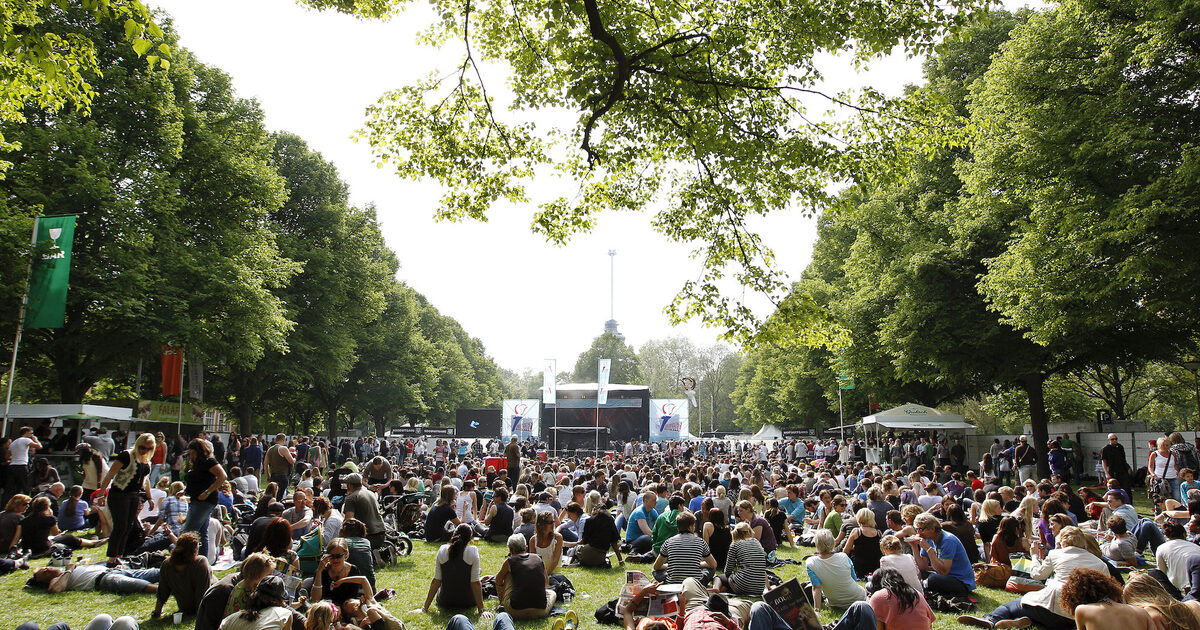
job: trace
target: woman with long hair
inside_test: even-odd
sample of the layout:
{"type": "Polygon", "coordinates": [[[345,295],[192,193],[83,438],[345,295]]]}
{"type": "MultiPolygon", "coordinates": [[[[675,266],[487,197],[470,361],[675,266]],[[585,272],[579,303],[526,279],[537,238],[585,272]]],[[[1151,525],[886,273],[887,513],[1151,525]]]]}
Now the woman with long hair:
{"type": "Polygon", "coordinates": [[[847,537],[844,547],[844,552],[851,558],[856,574],[865,578],[880,567],[880,560],[882,556],[880,545],[882,534],[876,527],[876,521],[874,513],[868,508],[863,507],[854,514],[857,526],[847,537]]]}
{"type": "Polygon", "coordinates": [[[30,485],[34,492],[38,493],[48,491],[51,485],[60,481],[59,473],[54,467],[50,466],[47,458],[43,457],[37,457],[32,460],[32,469],[30,473],[30,485]]]}
{"type": "Polygon", "coordinates": [[[75,485],[68,489],[67,495],[60,503],[57,525],[61,531],[74,531],[84,529],[86,525],[86,518],[93,509],[82,500],[83,490],[81,486],[75,485]]]}
{"type": "Polygon", "coordinates": [[[1160,582],[1147,573],[1133,573],[1127,580],[1123,590],[1124,601],[1128,604],[1144,609],[1158,628],[1167,628],[1171,630],[1200,630],[1200,603],[1195,600],[1185,603],[1172,598],[1160,582]]]}
{"type": "MultiPolygon", "coordinates": [[[[107,465],[97,452],[85,443],[80,443],[76,448],[83,475],[82,487],[84,500],[91,503],[95,492],[100,486],[101,481],[105,476],[107,465]]],[[[4,448],[2,452],[7,453],[8,449],[4,448]]]]}
{"type": "Polygon", "coordinates": [[[761,596],[766,586],[766,553],[763,549],[761,543],[752,536],[750,525],[744,521],[736,524],[732,530],[732,545],[729,547],[725,563],[717,566],[723,567],[724,574],[717,577],[714,586],[720,592],[730,592],[735,594],[755,597],[761,596]]]}
{"type": "Polygon", "coordinates": [[[115,567],[119,558],[133,551],[129,546],[129,533],[137,524],[139,494],[150,495],[150,462],[157,442],[151,433],[142,433],[136,440],[133,448],[123,451],[113,458],[109,469],[99,486],[101,490],[107,489],[106,501],[112,520],[112,530],[108,545],[108,566],[115,567]]]}
{"type": "Polygon", "coordinates": [[[935,615],[924,598],[904,577],[897,569],[890,567],[882,567],[873,577],[873,581],[880,588],[869,598],[869,604],[873,612],[880,630],[930,630],[935,619],[935,615]]]}
{"type": "Polygon", "coordinates": [[[710,507],[707,512],[707,516],[701,531],[702,536],[709,547],[718,567],[724,567],[727,561],[728,552],[732,544],[732,533],[728,525],[724,512],[714,507],[710,507]]]}
{"type": "Polygon", "coordinates": [[[53,544],[59,544],[75,549],[96,547],[104,543],[104,540],[91,540],[81,539],[69,533],[61,532],[57,525],[57,520],[51,512],[51,506],[49,497],[39,496],[33,500],[30,507],[20,522],[21,546],[35,557],[42,557],[49,553],[53,544]]]}
{"type": "Polygon", "coordinates": [[[253,517],[255,519],[260,518],[267,515],[269,506],[276,498],[278,494],[278,484],[275,482],[269,482],[265,489],[260,495],[258,499],[253,517]]]}
{"type": "Polygon", "coordinates": [[[1003,517],[1003,507],[998,499],[986,499],[980,503],[973,504],[980,506],[976,527],[983,545],[983,558],[991,558],[991,544],[999,528],[1000,523],[1003,517]]]}
{"type": "Polygon", "coordinates": [[[209,520],[218,503],[218,491],[227,478],[225,470],[212,456],[211,447],[207,441],[200,439],[193,439],[186,448],[191,466],[185,475],[185,491],[190,499],[183,531],[194,531],[200,534],[200,554],[207,556],[209,549],[209,520]]]}
{"type": "Polygon", "coordinates": [[[1012,515],[1020,520],[1023,535],[1032,539],[1036,538],[1038,534],[1036,526],[1037,521],[1038,501],[1036,495],[1032,496],[1026,496],[1021,500],[1017,509],[1012,515]]]}
{"type": "MultiPolygon", "coordinates": [[[[1061,515],[1066,516],[1068,513],[1065,507],[1061,502],[1056,499],[1051,498],[1046,500],[1041,508],[1040,515],[1037,525],[1036,534],[1043,552],[1051,550],[1055,548],[1055,531],[1051,524],[1052,517],[1056,515],[1061,515]]],[[[1070,522],[1069,515],[1067,518],[1068,523],[1070,522]]]]}
{"type": "Polygon", "coordinates": [[[164,606],[173,594],[179,611],[189,615],[195,614],[206,591],[213,581],[213,573],[206,557],[198,555],[199,541],[197,534],[189,531],[178,538],[170,556],[162,562],[159,577],[156,605],[152,616],[156,618],[161,615],[164,606]]]}
{"type": "Polygon", "coordinates": [[[557,531],[554,526],[554,513],[547,511],[537,512],[534,536],[528,540],[528,549],[530,553],[535,553],[542,558],[548,580],[558,567],[562,557],[563,541],[562,534],[557,531]]]}
{"type": "Polygon", "coordinates": [[[440,547],[435,557],[434,574],[423,606],[412,613],[427,612],[435,599],[439,608],[448,610],[468,608],[473,605],[481,615],[484,611],[484,602],[481,585],[481,564],[478,548],[471,544],[473,533],[472,526],[464,523],[457,526],[449,542],[440,547]]]}
{"type": "Polygon", "coordinates": [[[992,562],[1011,565],[1011,554],[1017,552],[1028,552],[1029,547],[1026,537],[1020,533],[1020,520],[1013,516],[1004,516],[1001,520],[998,529],[991,542],[988,556],[992,562]]]}

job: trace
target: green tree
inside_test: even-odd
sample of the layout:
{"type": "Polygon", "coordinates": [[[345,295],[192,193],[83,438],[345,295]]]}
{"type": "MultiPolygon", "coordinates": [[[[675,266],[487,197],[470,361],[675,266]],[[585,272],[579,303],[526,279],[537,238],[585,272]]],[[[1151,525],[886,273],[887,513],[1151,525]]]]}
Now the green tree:
{"type": "MultiPolygon", "coordinates": [[[[101,76],[85,76],[95,88],[91,118],[76,111],[29,110],[26,123],[6,125],[5,133],[23,147],[8,155],[14,165],[2,187],[4,224],[12,226],[41,211],[71,212],[79,215],[65,327],[28,332],[23,352],[22,374],[41,383],[40,397],[77,403],[98,380],[131,376],[139,356],[154,355],[167,340],[246,362],[279,343],[288,324],[271,292],[295,270],[277,253],[270,233],[261,225],[266,212],[283,201],[280,180],[265,167],[265,137],[258,108],[231,95],[228,79],[182,53],[168,71],[152,70],[124,45],[125,29],[108,19],[97,25],[87,13],[60,15],[61,28],[87,34],[93,40],[101,76]],[[222,191],[209,188],[219,178],[222,191]]],[[[3,275],[6,295],[20,295],[26,276],[22,248],[1,257],[12,266],[3,275]]],[[[4,321],[15,323],[17,300],[5,301],[4,321]]]]}
{"type": "MultiPolygon", "coordinates": [[[[558,244],[595,225],[601,211],[655,209],[654,227],[669,239],[692,246],[705,267],[699,279],[686,283],[668,310],[675,320],[697,317],[729,328],[734,336],[747,337],[758,323],[749,309],[720,293],[725,277],[750,290],[780,296],[787,288],[771,270],[772,254],[748,225],[755,217],[795,206],[818,207],[831,200],[826,183],[863,172],[866,159],[857,135],[835,115],[822,116],[829,106],[869,117],[907,115],[911,108],[870,91],[858,96],[823,93],[820,88],[827,66],[820,60],[839,55],[864,63],[897,48],[913,54],[929,53],[943,37],[977,18],[990,0],[953,0],[941,3],[841,0],[822,4],[819,11],[804,3],[721,0],[694,5],[651,0],[561,2],[557,0],[479,1],[467,3],[435,2],[437,19],[423,38],[434,45],[455,41],[463,50],[462,65],[386,94],[370,108],[364,133],[380,159],[402,177],[434,179],[447,190],[437,210],[438,217],[482,219],[494,202],[530,202],[532,179],[550,167],[578,188],[558,198],[539,199],[533,229],[558,244]],[[508,70],[509,105],[494,99],[485,71],[495,65],[508,70]]],[[[403,0],[364,2],[306,0],[311,5],[369,16],[406,5],[403,0]]],[[[880,126],[869,122],[862,138],[873,143],[880,126]]]]}
{"type": "Polygon", "coordinates": [[[1007,225],[1007,246],[990,259],[980,286],[997,313],[1040,344],[1087,348],[1106,343],[1110,350],[1101,363],[1135,363],[1140,359],[1172,359],[1196,338],[1200,324],[1193,313],[1200,296],[1200,263],[1194,253],[1200,242],[1200,119],[1193,98],[1200,85],[1200,55],[1196,54],[1195,31],[1200,28],[1194,7],[1186,3],[1070,0],[1034,17],[1018,31],[991,65],[973,98],[972,114],[990,126],[974,147],[974,161],[964,164],[964,176],[979,221],[1007,225]]]}
{"type": "MultiPolygon", "coordinates": [[[[0,4],[0,41],[4,44],[0,58],[0,123],[23,123],[30,109],[54,113],[72,106],[76,110],[86,113],[98,91],[94,84],[100,70],[103,54],[98,50],[92,31],[97,23],[120,24],[123,31],[123,42],[129,45],[128,51],[145,57],[150,67],[170,68],[168,57],[175,42],[167,41],[162,28],[155,24],[147,5],[137,0],[111,0],[75,3],[56,2],[52,0],[7,0],[0,4]]],[[[19,140],[0,135],[0,151],[19,149],[19,140]]],[[[12,163],[0,159],[0,178],[12,163]]]]}
{"type": "Polygon", "coordinates": [[[572,378],[576,383],[597,382],[599,359],[611,359],[610,376],[609,382],[613,384],[642,384],[644,380],[642,375],[639,358],[633,348],[620,338],[610,333],[604,333],[594,339],[590,347],[579,356],[576,362],[572,378]]]}

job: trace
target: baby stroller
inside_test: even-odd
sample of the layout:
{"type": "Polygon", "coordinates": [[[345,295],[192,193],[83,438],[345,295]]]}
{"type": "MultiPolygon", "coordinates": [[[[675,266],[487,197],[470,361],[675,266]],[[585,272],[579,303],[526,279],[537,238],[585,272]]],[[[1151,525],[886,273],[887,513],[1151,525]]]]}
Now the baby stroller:
{"type": "Polygon", "coordinates": [[[423,523],[421,519],[421,505],[428,495],[421,493],[387,496],[382,499],[381,511],[388,539],[396,548],[399,556],[406,556],[411,554],[413,546],[410,534],[417,535],[423,535],[423,523]]]}

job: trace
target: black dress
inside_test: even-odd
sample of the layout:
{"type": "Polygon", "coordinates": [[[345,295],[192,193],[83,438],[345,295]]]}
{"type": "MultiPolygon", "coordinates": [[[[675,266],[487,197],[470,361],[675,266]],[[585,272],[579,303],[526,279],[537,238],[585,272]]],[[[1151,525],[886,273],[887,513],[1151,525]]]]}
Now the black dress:
{"type": "Polygon", "coordinates": [[[717,566],[723,568],[727,561],[728,552],[732,542],[730,528],[714,528],[712,534],[710,534],[708,543],[712,556],[716,560],[717,566]]]}
{"type": "Polygon", "coordinates": [[[882,552],[880,546],[880,542],[882,535],[878,530],[875,536],[866,536],[860,529],[850,556],[857,576],[861,581],[875,571],[879,569],[882,552]]]}

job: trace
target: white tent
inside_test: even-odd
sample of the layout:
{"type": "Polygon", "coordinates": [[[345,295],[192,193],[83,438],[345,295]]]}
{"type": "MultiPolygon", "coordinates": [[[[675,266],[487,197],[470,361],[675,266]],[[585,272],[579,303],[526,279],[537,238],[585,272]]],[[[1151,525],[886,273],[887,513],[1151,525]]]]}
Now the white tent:
{"type": "Polygon", "coordinates": [[[892,429],[911,430],[940,430],[973,428],[973,425],[965,421],[963,416],[913,403],[909,403],[904,405],[870,415],[861,419],[864,429],[874,424],[876,429],[880,427],[892,429]]]}
{"type": "Polygon", "coordinates": [[[759,431],[748,439],[752,441],[769,441],[781,439],[783,438],[783,432],[776,426],[769,424],[764,424],[759,431]]]}
{"type": "Polygon", "coordinates": [[[81,416],[113,420],[130,420],[132,416],[132,409],[128,408],[85,404],[12,404],[8,417],[16,419],[38,419],[81,416]]]}

